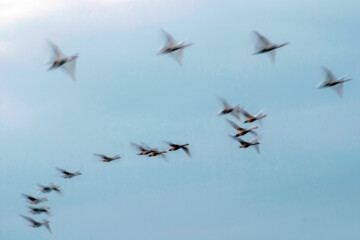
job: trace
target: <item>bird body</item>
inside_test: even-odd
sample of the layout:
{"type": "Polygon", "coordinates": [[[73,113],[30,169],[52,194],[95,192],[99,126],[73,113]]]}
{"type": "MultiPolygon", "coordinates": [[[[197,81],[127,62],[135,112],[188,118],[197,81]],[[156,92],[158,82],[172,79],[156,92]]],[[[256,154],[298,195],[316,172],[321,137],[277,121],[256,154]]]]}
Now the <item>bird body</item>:
{"type": "Polygon", "coordinates": [[[194,43],[191,43],[185,44],[185,41],[182,41],[178,43],[175,40],[170,34],[163,30],[163,32],[166,38],[166,42],[164,46],[158,51],[158,55],[166,54],[170,54],[181,66],[182,64],[183,50],[187,47],[192,45],[194,43]]]}
{"type": "Polygon", "coordinates": [[[345,76],[338,79],[335,76],[332,72],[332,71],[324,67],[324,71],[326,72],[326,80],[318,84],[318,88],[322,88],[333,87],[333,88],[337,93],[340,97],[342,97],[343,91],[343,84],[346,82],[350,81],[351,79],[345,77],[345,76]]]}
{"type": "Polygon", "coordinates": [[[76,170],[78,171],[70,172],[60,168],[57,168],[57,170],[59,170],[62,174],[63,172],[63,178],[65,178],[69,179],[75,176],[77,176],[81,175],[80,171],[76,170]]]}

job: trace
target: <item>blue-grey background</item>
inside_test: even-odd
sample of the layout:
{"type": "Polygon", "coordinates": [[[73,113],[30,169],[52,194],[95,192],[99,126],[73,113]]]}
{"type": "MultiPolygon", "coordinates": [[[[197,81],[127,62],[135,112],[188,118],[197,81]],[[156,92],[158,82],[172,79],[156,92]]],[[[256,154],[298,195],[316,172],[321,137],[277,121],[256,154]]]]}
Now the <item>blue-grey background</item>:
{"type": "Polygon", "coordinates": [[[148,239],[231,240],[240,239],[299,240],[303,239],[356,240],[360,238],[360,190],[359,186],[360,152],[360,95],[359,0],[329,1],[301,1],[269,0],[249,1],[228,0],[222,1],[188,0],[50,1],[0,0],[0,240],[23,239],[148,239]],[[237,149],[234,141],[226,135],[235,132],[217,113],[222,106],[217,96],[225,97],[232,104],[241,104],[252,114],[264,109],[268,115],[259,131],[262,135],[259,156],[254,149],[237,149]],[[53,216],[49,218],[53,233],[49,234],[44,228],[32,229],[18,214],[28,214],[22,193],[37,195],[37,184],[55,183],[61,186],[63,197],[51,192],[48,196],[53,216]],[[46,64],[51,54],[45,39],[53,40],[67,56],[79,52],[76,83],[60,70],[48,72],[46,64]],[[181,151],[168,153],[169,163],[160,158],[138,157],[129,142],[144,142],[151,146],[165,147],[163,140],[189,144],[194,157],[189,158],[181,151]],[[195,44],[184,50],[183,68],[168,56],[155,56],[164,41],[160,28],[171,33],[177,41],[186,40],[195,44]],[[252,31],[257,30],[276,43],[291,42],[278,50],[275,65],[267,55],[252,55],[255,41],[252,31]],[[330,89],[315,89],[316,84],[325,78],[321,65],[330,68],[339,77],[346,74],[354,80],[345,84],[343,99],[330,89]],[[92,153],[121,154],[122,160],[106,164],[98,161],[92,153]],[[54,167],[81,171],[84,175],[68,180],[62,179],[54,167]]]}

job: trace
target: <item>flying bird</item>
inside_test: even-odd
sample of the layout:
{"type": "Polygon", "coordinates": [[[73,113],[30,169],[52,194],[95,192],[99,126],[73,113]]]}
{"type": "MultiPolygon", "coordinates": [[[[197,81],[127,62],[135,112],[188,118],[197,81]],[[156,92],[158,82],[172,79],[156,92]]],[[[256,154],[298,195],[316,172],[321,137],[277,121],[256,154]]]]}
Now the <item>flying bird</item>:
{"type": "Polygon", "coordinates": [[[194,43],[191,43],[185,44],[185,41],[182,41],[178,43],[175,40],[170,34],[163,30],[162,31],[166,38],[166,42],[164,46],[158,51],[158,55],[166,54],[170,54],[181,66],[182,64],[183,52],[185,48],[193,44],[194,43]]]}
{"type": "Polygon", "coordinates": [[[229,124],[239,132],[233,137],[237,137],[242,136],[248,133],[250,133],[256,136],[257,136],[257,133],[254,131],[253,130],[258,128],[259,127],[255,126],[251,128],[248,129],[242,128],[232,121],[228,119],[226,119],[229,124]]]}
{"type": "Polygon", "coordinates": [[[218,115],[232,114],[230,115],[232,115],[240,121],[241,121],[240,113],[242,109],[242,108],[237,105],[235,106],[231,106],[225,99],[221,98],[219,98],[222,103],[224,107],[223,109],[219,111],[218,115]]]}
{"type": "Polygon", "coordinates": [[[39,222],[29,217],[23,215],[19,215],[29,221],[31,223],[30,226],[36,228],[43,226],[45,226],[51,234],[50,224],[49,226],[49,221],[47,220],[43,220],[43,222],[39,222]]]}
{"type": "Polygon", "coordinates": [[[336,78],[332,72],[328,69],[324,67],[323,66],[325,73],[326,71],[326,80],[322,82],[319,83],[317,87],[320,88],[333,87],[333,88],[337,93],[340,97],[342,97],[343,91],[343,86],[344,82],[350,81],[352,79],[347,78],[344,76],[338,79],[336,78]]]}
{"type": "Polygon", "coordinates": [[[48,71],[59,68],[63,70],[70,75],[73,80],[76,80],[76,75],[75,77],[76,71],[76,61],[78,57],[77,53],[70,57],[66,57],[61,51],[57,45],[50,41],[48,41],[50,46],[51,47],[53,51],[53,55],[49,62],[51,65],[48,70],[48,71]]]}
{"type": "Polygon", "coordinates": [[[254,54],[270,53],[271,58],[273,62],[275,62],[275,58],[276,50],[277,49],[284,46],[288,44],[288,42],[281,44],[275,44],[271,42],[265,37],[258,32],[256,31],[254,31],[254,32],[258,38],[258,43],[256,47],[256,51],[254,54]]]}
{"type": "Polygon", "coordinates": [[[261,111],[258,113],[254,115],[250,115],[247,111],[243,110],[241,111],[242,113],[246,118],[244,122],[245,123],[250,123],[261,119],[266,117],[267,116],[266,114],[262,114],[263,111],[261,111]]]}
{"type": "Polygon", "coordinates": [[[163,158],[167,161],[167,156],[166,158],[165,153],[167,153],[167,151],[159,151],[155,149],[156,150],[151,150],[149,154],[148,153],[148,157],[152,157],[159,156],[163,158]]]}
{"type": "Polygon", "coordinates": [[[36,198],[32,196],[24,194],[21,195],[24,196],[31,204],[35,205],[42,202],[48,201],[48,199],[46,198],[36,198]]]}
{"type": "Polygon", "coordinates": [[[180,145],[169,142],[166,143],[171,147],[169,150],[170,151],[175,151],[179,149],[180,149],[184,150],[186,154],[190,157],[191,157],[191,154],[187,146],[190,144],[186,144],[180,145]]]}
{"type": "Polygon", "coordinates": [[[58,193],[59,194],[61,194],[62,193],[59,186],[51,184],[52,185],[46,186],[38,184],[39,188],[39,192],[48,193],[52,191],[54,191],[58,193]]]}
{"type": "Polygon", "coordinates": [[[63,174],[63,178],[67,178],[68,179],[72,178],[72,177],[81,175],[81,172],[79,170],[72,172],[70,172],[60,168],[55,168],[63,174]]]}
{"type": "Polygon", "coordinates": [[[47,206],[39,207],[39,208],[28,206],[29,209],[32,214],[37,214],[35,215],[39,214],[44,213],[50,216],[50,212],[48,210],[51,208],[47,206]]]}
{"type": "Polygon", "coordinates": [[[137,155],[148,155],[152,150],[152,149],[144,144],[140,145],[133,143],[131,143],[132,145],[133,146],[140,151],[137,155]]]}
{"type": "Polygon", "coordinates": [[[243,139],[235,137],[230,135],[230,137],[234,138],[236,140],[240,143],[239,148],[247,148],[251,146],[254,146],[257,152],[260,153],[260,150],[258,145],[261,143],[258,142],[258,138],[254,138],[254,139],[248,142],[243,140],[243,139]]]}
{"type": "Polygon", "coordinates": [[[105,162],[109,162],[122,158],[118,155],[114,155],[116,156],[111,157],[101,154],[95,154],[97,153],[93,154],[101,158],[102,160],[100,161],[105,162]]]}

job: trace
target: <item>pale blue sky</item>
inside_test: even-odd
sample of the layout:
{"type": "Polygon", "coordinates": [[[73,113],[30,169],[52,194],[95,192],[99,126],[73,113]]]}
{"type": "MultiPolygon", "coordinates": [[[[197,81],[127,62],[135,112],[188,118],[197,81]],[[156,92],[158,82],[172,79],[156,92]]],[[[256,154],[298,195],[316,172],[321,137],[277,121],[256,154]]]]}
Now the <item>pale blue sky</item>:
{"type": "Polygon", "coordinates": [[[360,100],[359,15],[360,3],[354,0],[338,1],[207,1],[175,0],[129,1],[49,1],[0,1],[0,79],[0,150],[1,154],[0,187],[2,194],[0,209],[0,239],[8,240],[19,239],[145,239],[149,240],[176,239],[200,240],[237,239],[300,240],[304,239],[355,240],[360,239],[360,190],[359,186],[360,126],[360,100]],[[235,131],[216,113],[222,108],[217,96],[225,97],[231,104],[240,104],[253,114],[264,108],[267,115],[261,133],[260,155],[253,149],[238,149],[227,135],[235,131]],[[53,234],[49,234],[45,229],[32,229],[17,215],[28,214],[21,193],[36,194],[38,184],[56,183],[62,187],[63,197],[53,193],[48,196],[53,216],[49,218],[53,234]],[[61,71],[48,72],[45,64],[51,56],[45,39],[53,40],[67,56],[79,52],[76,83],[61,71]],[[138,157],[129,142],[144,142],[152,146],[164,147],[163,140],[189,144],[194,156],[190,159],[181,151],[168,154],[168,164],[159,158],[138,157]],[[185,50],[183,68],[168,56],[155,56],[163,42],[160,28],[166,29],[177,41],[186,40],[195,44],[185,50]],[[254,48],[253,30],[257,30],[276,43],[291,42],[287,46],[278,50],[274,65],[266,55],[252,55],[254,48]],[[325,78],[320,66],[331,68],[337,77],[346,74],[354,80],[345,84],[343,99],[330,89],[315,89],[316,84],[325,78]],[[72,170],[80,169],[83,175],[69,180],[60,178],[54,167],[72,170]],[[96,161],[93,152],[122,156],[121,161],[105,164],[96,161]]]}

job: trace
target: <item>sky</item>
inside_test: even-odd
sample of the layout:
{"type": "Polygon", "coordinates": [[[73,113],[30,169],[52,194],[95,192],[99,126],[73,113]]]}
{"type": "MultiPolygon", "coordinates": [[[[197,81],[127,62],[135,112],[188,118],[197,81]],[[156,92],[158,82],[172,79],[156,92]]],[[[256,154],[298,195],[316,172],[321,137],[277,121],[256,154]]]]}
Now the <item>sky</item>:
{"type": "Polygon", "coordinates": [[[8,240],[19,239],[135,239],[160,240],[164,239],[213,240],[257,239],[280,240],[321,239],[334,240],[340,239],[357,240],[360,236],[360,177],[359,173],[360,139],[360,89],[359,2],[354,0],[333,1],[237,0],[212,1],[198,0],[106,0],[102,1],[64,0],[50,1],[0,0],[0,192],[0,239],[8,240]],[[223,97],[232,105],[238,104],[253,114],[263,109],[267,116],[259,130],[261,155],[251,148],[241,150],[228,135],[236,133],[224,118],[235,120],[232,116],[217,116],[222,106],[218,97],[223,97]],[[46,195],[53,216],[31,216],[21,193],[39,196],[37,184],[51,184],[60,185],[64,195],[53,193],[46,195]],[[54,41],[67,56],[79,53],[76,82],[61,70],[47,71],[51,52],[46,40],[54,41]],[[168,160],[138,156],[130,144],[143,142],[153,147],[166,148],[164,141],[188,143],[193,156],[189,159],[183,151],[167,153],[168,160]],[[195,44],[185,49],[182,67],[169,56],[157,56],[157,51],[165,43],[160,29],[165,29],[178,41],[184,40],[195,44]],[[276,43],[291,42],[277,51],[275,64],[267,55],[253,55],[255,42],[254,29],[276,43]],[[321,66],[329,67],[337,77],[345,75],[353,79],[344,85],[344,95],[341,99],[332,89],[317,89],[316,85],[326,78],[321,66]],[[52,235],[45,228],[33,229],[19,214],[50,221],[52,235]],[[55,167],[82,172],[81,176],[70,179],[61,178],[55,167]],[[94,153],[122,156],[121,160],[108,163],[99,162],[94,153]]]}

